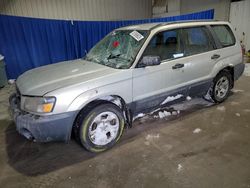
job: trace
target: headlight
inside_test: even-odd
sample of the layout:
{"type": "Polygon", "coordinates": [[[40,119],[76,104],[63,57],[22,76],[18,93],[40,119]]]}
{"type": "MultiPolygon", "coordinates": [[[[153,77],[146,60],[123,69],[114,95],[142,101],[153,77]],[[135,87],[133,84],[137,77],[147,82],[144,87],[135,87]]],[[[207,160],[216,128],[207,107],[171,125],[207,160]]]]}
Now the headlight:
{"type": "Polygon", "coordinates": [[[25,110],[32,112],[43,113],[47,113],[52,112],[56,101],[56,98],[54,97],[23,97],[24,103],[23,102],[24,107],[24,111],[25,110]]]}

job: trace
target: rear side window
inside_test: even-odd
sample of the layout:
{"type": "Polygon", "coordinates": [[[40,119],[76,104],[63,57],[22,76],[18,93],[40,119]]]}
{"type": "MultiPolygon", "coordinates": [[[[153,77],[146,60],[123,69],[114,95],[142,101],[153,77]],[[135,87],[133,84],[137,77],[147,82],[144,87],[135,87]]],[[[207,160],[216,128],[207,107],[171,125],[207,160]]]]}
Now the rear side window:
{"type": "Polygon", "coordinates": [[[231,46],[235,44],[235,38],[230,28],[228,27],[230,26],[224,25],[213,25],[211,26],[215,33],[223,48],[224,47],[231,46]]]}
{"type": "Polygon", "coordinates": [[[187,56],[201,53],[209,51],[214,49],[214,47],[209,35],[208,31],[206,27],[195,27],[191,28],[184,28],[183,31],[183,39],[185,46],[185,55],[187,56]]]}

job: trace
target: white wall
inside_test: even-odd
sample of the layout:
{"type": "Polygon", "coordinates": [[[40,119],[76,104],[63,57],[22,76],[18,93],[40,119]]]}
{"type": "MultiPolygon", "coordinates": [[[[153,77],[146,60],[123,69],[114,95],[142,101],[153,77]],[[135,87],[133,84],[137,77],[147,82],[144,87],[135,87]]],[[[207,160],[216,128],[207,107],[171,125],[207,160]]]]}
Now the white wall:
{"type": "Polygon", "coordinates": [[[181,0],[180,6],[180,10],[181,14],[185,14],[195,12],[211,9],[215,9],[215,19],[218,20],[229,20],[230,2],[230,0],[181,0]]]}
{"type": "Polygon", "coordinates": [[[180,0],[154,0],[155,4],[153,7],[153,17],[164,17],[180,15],[180,0]]]}
{"type": "Polygon", "coordinates": [[[80,20],[111,20],[136,19],[151,18],[152,14],[152,0],[0,0],[0,14],[4,14],[11,15],[32,17],[45,18],[59,19],[80,20]]]}
{"type": "Polygon", "coordinates": [[[230,21],[236,33],[238,38],[242,41],[246,48],[246,50],[250,50],[250,0],[246,0],[242,1],[236,2],[231,3],[230,16],[230,21]]]}
{"type": "Polygon", "coordinates": [[[230,0],[153,0],[154,7],[153,8],[153,17],[159,17],[172,16],[197,12],[206,10],[210,9],[214,9],[215,11],[215,19],[218,20],[229,20],[230,0]],[[168,12],[166,12],[166,6],[168,6],[168,12]]]}

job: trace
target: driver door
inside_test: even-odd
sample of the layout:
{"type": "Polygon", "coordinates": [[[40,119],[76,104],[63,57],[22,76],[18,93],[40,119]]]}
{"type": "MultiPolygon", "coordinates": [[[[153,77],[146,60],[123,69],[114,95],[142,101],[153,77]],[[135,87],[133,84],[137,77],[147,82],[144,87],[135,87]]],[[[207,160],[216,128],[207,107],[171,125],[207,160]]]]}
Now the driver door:
{"type": "Polygon", "coordinates": [[[161,64],[159,65],[143,67],[144,68],[135,68],[133,71],[133,100],[135,112],[139,112],[159,106],[165,99],[169,95],[185,94],[185,88],[180,89],[176,90],[181,84],[185,82],[182,78],[184,68],[183,64],[179,64],[179,58],[184,56],[183,46],[181,40],[181,29],[175,29],[161,32],[154,35],[143,53],[142,57],[147,56],[159,56],[161,59],[161,64]]]}

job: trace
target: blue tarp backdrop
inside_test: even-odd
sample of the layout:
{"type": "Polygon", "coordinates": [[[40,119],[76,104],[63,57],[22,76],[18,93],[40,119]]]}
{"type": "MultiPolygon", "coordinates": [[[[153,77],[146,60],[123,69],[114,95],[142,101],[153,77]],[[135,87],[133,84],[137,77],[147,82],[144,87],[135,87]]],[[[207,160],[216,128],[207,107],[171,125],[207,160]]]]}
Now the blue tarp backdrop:
{"type": "Polygon", "coordinates": [[[214,10],[205,11],[191,14],[163,18],[139,20],[117,21],[74,21],[58,20],[44,19],[21,17],[0,15],[0,54],[4,55],[5,59],[8,78],[16,78],[25,71],[40,66],[67,60],[70,60],[82,57],[86,52],[103,37],[112,30],[119,27],[135,24],[154,22],[167,22],[181,20],[208,19],[213,19],[214,14],[214,10]]]}

